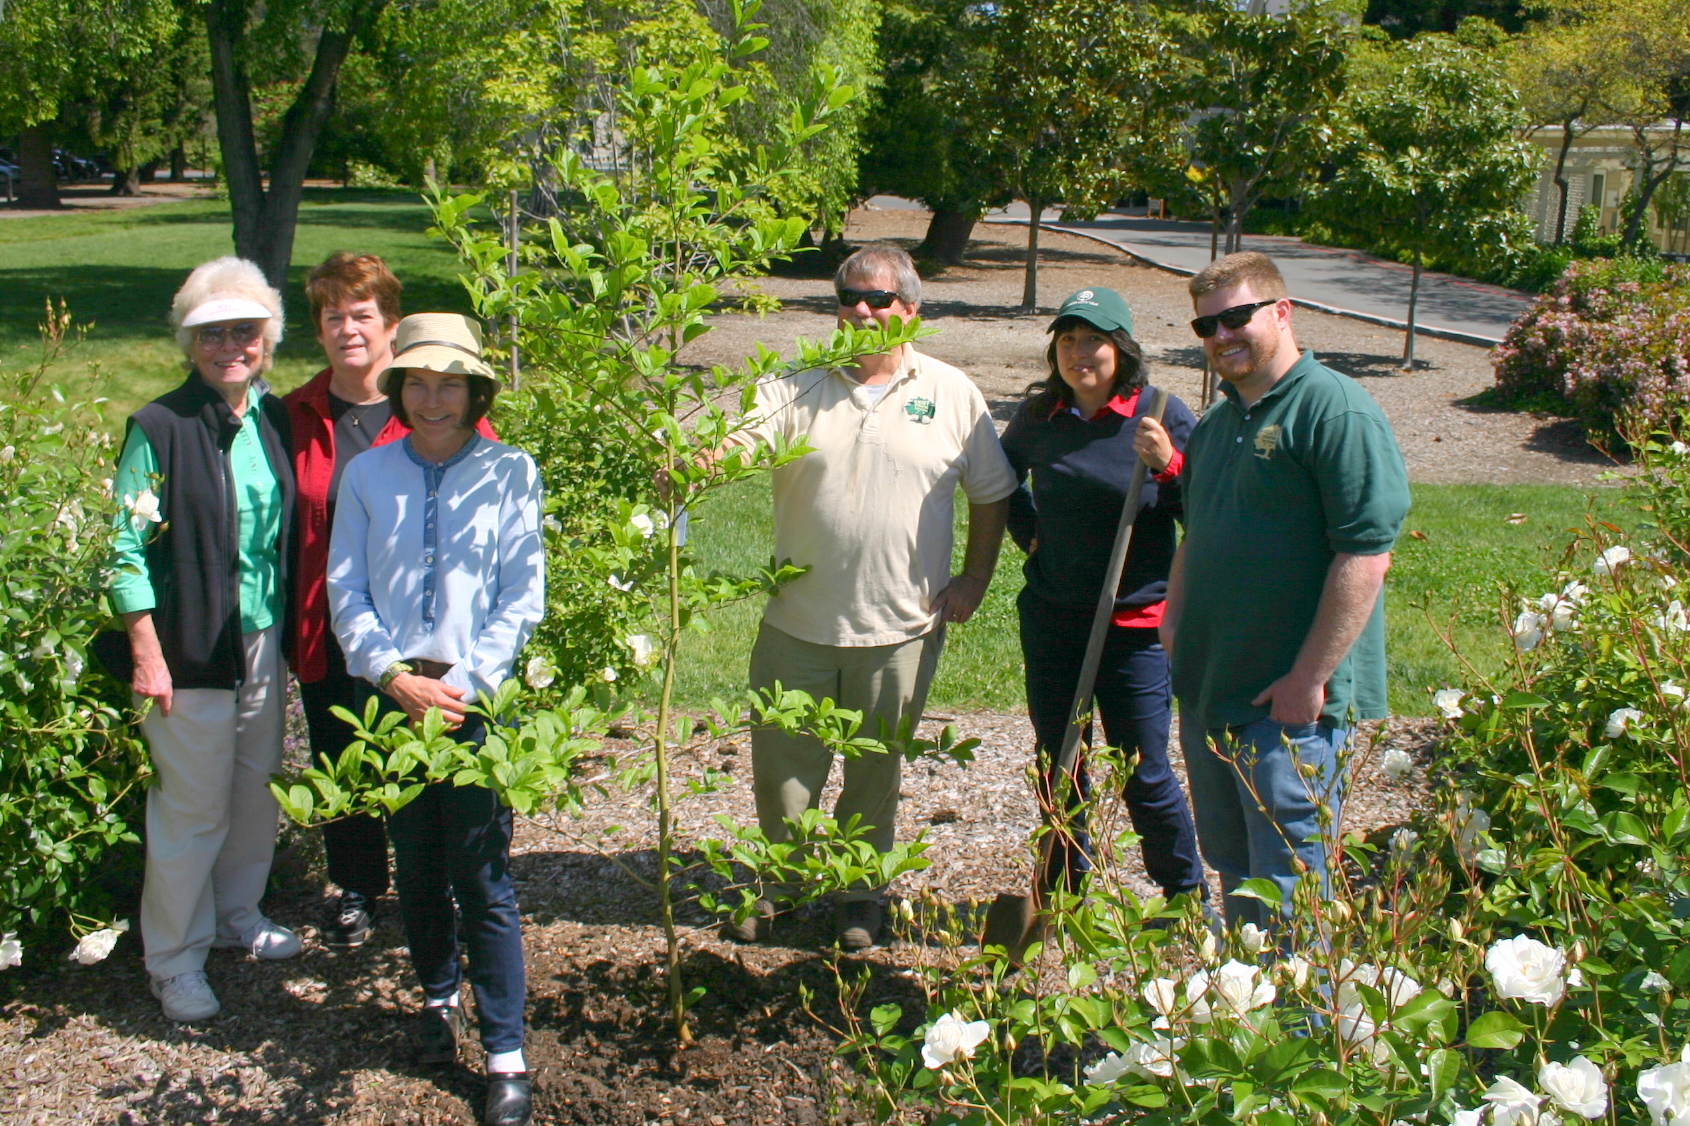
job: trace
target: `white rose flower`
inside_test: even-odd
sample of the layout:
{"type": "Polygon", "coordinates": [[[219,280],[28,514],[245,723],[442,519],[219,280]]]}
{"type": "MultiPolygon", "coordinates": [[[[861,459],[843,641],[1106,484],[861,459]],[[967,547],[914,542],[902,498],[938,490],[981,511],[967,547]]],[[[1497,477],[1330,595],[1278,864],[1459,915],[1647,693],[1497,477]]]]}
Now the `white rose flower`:
{"type": "Polygon", "coordinates": [[[1177,982],[1171,978],[1162,977],[1154,979],[1144,984],[1141,993],[1148,1005],[1161,1016],[1168,1017],[1173,1015],[1177,1002],[1177,982]]]}
{"type": "Polygon", "coordinates": [[[542,525],[545,530],[554,534],[561,534],[563,531],[563,526],[558,518],[553,515],[548,515],[542,521],[542,525]]]}
{"type": "Polygon", "coordinates": [[[631,580],[624,581],[620,576],[613,574],[607,577],[607,584],[617,590],[624,592],[633,591],[635,583],[631,580]]]}
{"type": "Polygon", "coordinates": [[[1587,1119],[1597,1119],[1605,1116],[1609,1099],[1607,1083],[1600,1069],[1585,1056],[1577,1056],[1567,1064],[1547,1062],[1538,1070],[1538,1086],[1556,1105],[1569,1112],[1587,1119]]]}
{"type": "Polygon", "coordinates": [[[640,532],[642,538],[649,538],[656,532],[656,525],[651,516],[642,513],[633,515],[629,520],[629,524],[640,532]]]}
{"type": "Polygon", "coordinates": [[[0,970],[15,967],[21,965],[23,949],[14,932],[6,932],[0,939],[0,970]]]}
{"type": "Polygon", "coordinates": [[[1210,979],[1208,990],[1235,1014],[1240,1016],[1272,1002],[1276,996],[1276,989],[1270,982],[1263,980],[1259,967],[1229,959],[1210,979]]]}
{"type": "Polygon", "coordinates": [[[1550,616],[1550,627],[1557,632],[1566,632],[1576,628],[1576,623],[1574,618],[1575,608],[1571,603],[1563,600],[1557,602],[1550,616]]]}
{"type": "Polygon", "coordinates": [[[1581,970],[1578,966],[1574,966],[1568,971],[1567,978],[1567,984],[1568,988],[1583,988],[1586,984],[1581,970]]]}
{"type": "Polygon", "coordinates": [[[9,462],[13,460],[15,456],[15,447],[9,444],[0,449],[0,462],[9,462]]]}
{"type": "Polygon", "coordinates": [[[1413,853],[1419,840],[1419,834],[1412,830],[1405,827],[1395,831],[1389,840],[1390,854],[1400,861],[1406,861],[1413,853]]]}
{"type": "Polygon", "coordinates": [[[1490,828],[1491,820],[1486,810],[1472,808],[1464,794],[1458,804],[1454,818],[1457,851],[1463,862],[1469,864],[1473,863],[1476,856],[1478,836],[1490,828]]]}
{"type": "Polygon", "coordinates": [[[925,1065],[932,1070],[944,1067],[958,1058],[972,1058],[975,1048],[990,1034],[990,1025],[984,1020],[965,1022],[954,1012],[943,1014],[927,1031],[921,1052],[925,1065]]]}
{"type": "Polygon", "coordinates": [[[1661,694],[1665,697],[1675,706],[1682,706],[1686,697],[1686,689],[1673,681],[1669,680],[1663,682],[1660,687],[1661,694]]]}
{"type": "Polygon", "coordinates": [[[1566,957],[1562,951],[1525,935],[1519,935],[1512,938],[1499,940],[1486,952],[1485,965],[1492,977],[1495,990],[1500,997],[1548,1006],[1558,1003],[1565,994],[1566,957]]]}
{"type": "Polygon", "coordinates": [[[1562,589],[1560,597],[1575,606],[1581,606],[1588,593],[1588,587],[1576,579],[1568,582],[1562,589]]]}
{"type": "Polygon", "coordinates": [[[1636,1084],[1638,1096],[1650,1113],[1653,1126],[1690,1126],[1690,1044],[1686,1044],[1678,1062],[1646,1069],[1639,1074],[1636,1084]]]}
{"type": "Polygon", "coordinates": [[[1300,989],[1306,987],[1312,967],[1311,963],[1300,955],[1294,955],[1282,964],[1294,987],[1300,989]]]}
{"type": "Polygon", "coordinates": [[[1267,944],[1267,932],[1252,923],[1244,923],[1241,927],[1239,933],[1240,942],[1244,950],[1252,956],[1259,955],[1267,944]]]}
{"type": "Polygon", "coordinates": [[[1347,958],[1340,962],[1338,1000],[1340,1008],[1364,1004],[1357,985],[1365,985],[1378,991],[1392,1008],[1400,1008],[1422,992],[1421,984],[1404,972],[1392,967],[1381,968],[1369,963],[1355,965],[1347,958]]]}
{"type": "Polygon", "coordinates": [[[123,505],[128,514],[132,526],[137,533],[143,531],[148,523],[161,521],[160,508],[160,498],[149,488],[144,488],[139,494],[124,497],[123,505]]]}
{"type": "Polygon", "coordinates": [[[1135,1042],[1129,1049],[1123,1061],[1125,1070],[1147,1080],[1172,1078],[1175,1069],[1177,1053],[1188,1042],[1182,1038],[1169,1039],[1158,1039],[1146,1042],[1135,1042]]]}
{"type": "Polygon", "coordinates": [[[1604,550],[1597,558],[1592,569],[1598,575],[1611,575],[1620,567],[1632,559],[1632,553],[1629,548],[1621,545],[1615,545],[1604,550]]]}
{"type": "Polygon", "coordinates": [[[1413,765],[1412,756],[1400,748],[1393,747],[1386,751],[1381,762],[1381,770],[1394,782],[1399,782],[1411,772],[1413,765]]]}
{"type": "Polygon", "coordinates": [[[52,656],[56,651],[54,646],[44,639],[30,650],[30,657],[38,661],[40,661],[52,656]]]}
{"type": "Polygon", "coordinates": [[[527,660],[524,671],[524,679],[530,687],[539,690],[550,687],[555,682],[556,670],[546,657],[538,654],[527,660]]]}
{"type": "Polygon", "coordinates": [[[617,670],[611,667],[607,667],[601,670],[600,676],[603,681],[607,683],[614,683],[618,678],[617,670]]]}
{"type": "Polygon", "coordinates": [[[74,683],[79,680],[85,666],[85,662],[83,658],[73,651],[67,651],[64,658],[64,663],[67,681],[74,683]]]}
{"type": "Polygon", "coordinates": [[[1537,1120],[1537,1110],[1541,1099],[1513,1079],[1501,1075],[1483,1095],[1483,1099],[1492,1105],[1492,1126],[1529,1126],[1537,1120]]]}
{"type": "Polygon", "coordinates": [[[1111,1051],[1103,1058],[1084,1068],[1084,1074],[1089,1085],[1107,1085],[1115,1082],[1128,1072],[1127,1061],[1117,1053],[1111,1051]]]}
{"type": "Polygon", "coordinates": [[[1461,704],[1464,694],[1460,689],[1446,688],[1434,693],[1433,702],[1446,719],[1457,719],[1462,715],[1463,711],[1461,704]]]}
{"type": "Polygon", "coordinates": [[[83,937],[68,957],[82,965],[92,965],[105,960],[110,954],[122,932],[114,928],[101,928],[83,937]]]}
{"type": "Polygon", "coordinates": [[[1516,646],[1520,651],[1531,651],[1542,641],[1545,618],[1535,611],[1527,609],[1519,614],[1510,630],[1516,646]]]}
{"type": "MultiPolygon", "coordinates": [[[[1209,987],[1209,973],[1204,970],[1199,970],[1188,979],[1185,986],[1186,1009],[1191,1020],[1196,1024],[1205,1025],[1211,1023],[1213,1016],[1210,1004],[1206,998],[1209,987]]],[[[1213,938],[1206,931],[1205,937],[1213,938]]]]}
{"type": "Polygon", "coordinates": [[[1610,739],[1616,739],[1626,732],[1629,724],[1641,721],[1644,717],[1643,713],[1637,709],[1628,707],[1623,707],[1614,710],[1607,719],[1604,731],[1604,737],[1610,739]]]}
{"type": "Polygon", "coordinates": [[[1649,971],[1640,984],[1640,989],[1645,992],[1656,993],[1671,990],[1671,982],[1658,972],[1649,971]]]}
{"type": "Polygon", "coordinates": [[[1483,1108],[1478,1109],[1458,1109],[1453,1112],[1451,1119],[1451,1126],[1480,1126],[1483,1114],[1483,1108]]]}
{"type": "Polygon", "coordinates": [[[1690,630],[1690,614],[1687,613],[1681,600],[1675,599],[1670,602],[1665,611],[1654,619],[1656,627],[1665,631],[1685,632],[1690,630]]]}
{"type": "Polygon", "coordinates": [[[632,651],[635,664],[642,668],[648,667],[655,658],[656,649],[652,638],[644,633],[628,636],[624,641],[632,651]]]}
{"type": "Polygon", "coordinates": [[[1690,453],[1690,446],[1681,440],[1674,440],[1670,445],[1670,449],[1673,454],[1680,456],[1690,453]]]}
{"type": "MultiPolygon", "coordinates": [[[[1198,952],[1201,960],[1211,965],[1217,959],[1218,947],[1217,942],[1213,933],[1205,929],[1199,941],[1198,952]]],[[[1188,983],[1188,994],[1191,988],[1188,983]]]]}

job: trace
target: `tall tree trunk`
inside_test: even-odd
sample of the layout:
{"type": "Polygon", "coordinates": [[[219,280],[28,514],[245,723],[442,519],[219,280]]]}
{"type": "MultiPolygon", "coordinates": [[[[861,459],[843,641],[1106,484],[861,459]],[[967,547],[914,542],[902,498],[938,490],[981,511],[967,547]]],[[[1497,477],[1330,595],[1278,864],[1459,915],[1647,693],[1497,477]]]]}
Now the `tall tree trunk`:
{"type": "Polygon", "coordinates": [[[186,181],[187,161],[185,151],[182,145],[177,145],[172,151],[169,158],[170,164],[169,180],[173,183],[181,183],[186,181]]]}
{"type": "Polygon", "coordinates": [[[1042,215],[1043,201],[1035,199],[1027,201],[1030,208],[1029,228],[1022,300],[1020,307],[1023,311],[1033,312],[1037,307],[1037,277],[1039,236],[1041,227],[1039,220],[1042,215]]]}
{"type": "Polygon", "coordinates": [[[967,210],[949,209],[934,210],[924,240],[919,249],[921,255],[949,265],[961,264],[973,228],[978,218],[978,211],[972,208],[967,210]]]}
{"type": "Polygon", "coordinates": [[[253,130],[249,79],[237,49],[247,27],[247,0],[210,0],[206,12],[218,135],[230,195],[236,254],[257,264],[276,288],[285,285],[305,177],[316,143],[333,106],[335,82],[359,29],[377,16],[387,0],[366,0],[350,9],[343,27],[326,27],[319,36],[312,69],[283,118],[278,145],[271,164],[267,191],[258,159],[253,130]]]}
{"type": "Polygon", "coordinates": [[[1565,228],[1569,199],[1569,182],[1565,175],[1565,164],[1575,137],[1574,127],[1576,119],[1569,117],[1563,121],[1563,140],[1559,152],[1553,180],[1559,191],[1558,208],[1554,244],[1559,246],[1564,244],[1565,228]]]}
{"type": "Polygon", "coordinates": [[[1216,260],[1219,256],[1219,236],[1221,228],[1221,211],[1217,206],[1212,213],[1210,252],[1210,262],[1216,260]]]}
{"type": "Polygon", "coordinates": [[[56,209],[62,206],[53,165],[51,140],[44,126],[38,125],[22,129],[19,134],[18,162],[21,175],[17,190],[16,207],[30,209],[56,209]]]}
{"type": "Polygon", "coordinates": [[[1422,270],[1422,260],[1420,248],[1417,241],[1414,251],[1412,279],[1407,315],[1407,326],[1402,370],[1409,371],[1413,370],[1415,359],[1415,347],[1417,300],[1422,270]]]}
{"type": "Polygon", "coordinates": [[[139,186],[143,178],[142,174],[143,169],[139,167],[113,168],[113,180],[110,190],[111,195],[132,197],[139,194],[139,186]]]}
{"type": "Polygon", "coordinates": [[[1658,162],[1652,159],[1647,142],[1647,127],[1633,127],[1639,164],[1634,176],[1635,203],[1627,219],[1622,241],[1622,247],[1633,249],[1641,239],[1646,227],[1646,217],[1654,192],[1677,167],[1679,162],[1680,141],[1684,125],[1681,118],[1676,121],[1671,143],[1663,159],[1658,162]]]}

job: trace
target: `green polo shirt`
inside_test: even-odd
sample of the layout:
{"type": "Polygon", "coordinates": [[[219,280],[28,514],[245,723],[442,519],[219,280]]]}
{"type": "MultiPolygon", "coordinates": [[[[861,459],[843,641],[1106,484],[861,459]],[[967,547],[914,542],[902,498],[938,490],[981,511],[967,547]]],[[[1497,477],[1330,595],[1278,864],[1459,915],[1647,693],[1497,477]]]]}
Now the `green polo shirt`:
{"type": "MultiPolygon", "coordinates": [[[[259,430],[259,401],[263,393],[255,386],[249,391],[248,406],[228,454],[238,513],[241,627],[244,634],[264,629],[282,619],[278,545],[281,528],[282,490],[265,454],[259,430]]],[[[145,556],[146,544],[156,532],[158,524],[131,518],[126,504],[152,486],[161,471],[157,456],[143,430],[132,426],[119,459],[113,487],[119,503],[115,541],[116,568],[108,591],[113,608],[118,614],[153,609],[157,604],[145,556]]]]}
{"type": "MultiPolygon", "coordinates": [[[[1391,551],[1410,504],[1405,465],[1389,424],[1378,406],[1355,381],[1318,363],[1311,351],[1306,353],[1257,403],[1245,408],[1231,384],[1200,420],[1186,445],[1182,482],[1185,512],[1183,603],[1173,655],[1173,688],[1184,710],[1208,728],[1242,725],[1264,717],[1269,708],[1250,703],[1263,689],[1290,670],[1314,619],[1330,564],[1337,553],[1374,555],[1391,551]]],[[[1387,714],[1383,593],[1366,627],[1327,685],[1322,721],[1335,726],[1387,714]]]]}

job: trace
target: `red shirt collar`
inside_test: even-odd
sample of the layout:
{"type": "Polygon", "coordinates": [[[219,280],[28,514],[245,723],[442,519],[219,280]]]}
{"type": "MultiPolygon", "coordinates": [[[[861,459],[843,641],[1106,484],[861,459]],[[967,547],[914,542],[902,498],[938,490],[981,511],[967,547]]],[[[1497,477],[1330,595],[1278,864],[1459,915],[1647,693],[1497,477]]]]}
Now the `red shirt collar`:
{"type": "MultiPolygon", "coordinates": [[[[1110,413],[1129,418],[1133,416],[1140,394],[1139,390],[1134,390],[1128,397],[1124,398],[1117,394],[1086,420],[1095,422],[1100,420],[1110,413]]],[[[1071,408],[1063,407],[1060,403],[1052,412],[1052,417],[1071,408]]]]}

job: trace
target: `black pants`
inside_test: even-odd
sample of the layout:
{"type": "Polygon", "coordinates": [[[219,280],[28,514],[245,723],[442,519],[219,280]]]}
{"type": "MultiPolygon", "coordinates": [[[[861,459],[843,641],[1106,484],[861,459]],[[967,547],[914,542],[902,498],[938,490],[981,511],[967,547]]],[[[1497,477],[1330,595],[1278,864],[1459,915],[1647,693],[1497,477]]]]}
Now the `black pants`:
{"type": "MultiPolygon", "coordinates": [[[[1139,755],[1138,766],[1123,790],[1129,815],[1140,840],[1147,874],[1170,896],[1202,887],[1203,872],[1190,810],[1167,756],[1172,702],[1168,661],[1154,629],[1111,627],[1107,636],[1095,688],[1095,711],[1101,716],[1108,744],[1139,755]]],[[[1047,801],[1055,786],[1055,769],[1095,610],[1049,604],[1024,588],[1018,600],[1029,712],[1037,738],[1047,801]]],[[[1058,836],[1053,855],[1053,871],[1065,874],[1067,886],[1075,889],[1090,867],[1091,845],[1082,809],[1071,826],[1072,837],[1058,836]]],[[[1069,803],[1077,806],[1090,794],[1090,782],[1082,756],[1076,763],[1076,786],[1069,803]]]]}
{"type": "MultiPolygon", "coordinates": [[[[386,893],[389,887],[387,836],[381,818],[373,816],[340,818],[323,826],[323,843],[329,879],[343,890],[374,899],[386,893]]],[[[327,675],[318,681],[299,685],[313,758],[326,753],[332,760],[352,742],[353,729],[330,712],[330,708],[339,705],[359,715],[365,682],[348,674],[338,641],[328,638],[329,664],[327,675]]]]}
{"type": "MultiPolygon", "coordinates": [[[[400,908],[413,964],[427,999],[455,997],[464,978],[454,904],[461,913],[482,1044],[490,1054],[523,1047],[526,985],[520,916],[509,865],[514,816],[488,788],[445,781],[431,784],[387,821],[393,843],[400,908]]],[[[484,717],[469,715],[454,735],[459,741],[480,743],[485,737],[484,717]]],[[[397,710],[397,705],[383,694],[383,711],[397,710]]],[[[376,690],[364,685],[364,699],[376,690]]]]}

